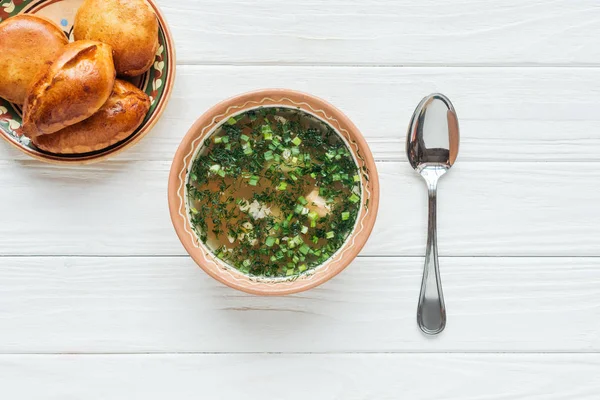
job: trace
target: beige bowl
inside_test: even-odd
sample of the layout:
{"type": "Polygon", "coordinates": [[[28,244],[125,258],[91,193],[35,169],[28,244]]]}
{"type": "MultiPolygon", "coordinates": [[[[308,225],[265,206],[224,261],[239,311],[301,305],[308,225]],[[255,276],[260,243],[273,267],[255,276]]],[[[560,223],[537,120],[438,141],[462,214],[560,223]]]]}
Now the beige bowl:
{"type": "Polygon", "coordinates": [[[268,89],[243,94],[224,101],[211,108],[196,121],[182,141],[175,156],[169,176],[168,195],[171,218],[177,234],[185,248],[198,265],[208,274],[219,281],[233,288],[249,293],[260,295],[282,295],[295,293],[310,289],[327,281],[342,271],[358,254],[365,244],[375,223],[379,202],[379,183],[375,163],[367,143],[355,125],[338,109],[321,99],[307,94],[285,89],[268,89]],[[298,109],[316,117],[332,127],[346,142],[362,172],[362,202],[355,226],[342,247],[329,259],[321,265],[302,274],[284,278],[278,278],[249,276],[228,265],[214,255],[198,238],[190,224],[187,203],[187,192],[188,172],[198,150],[203,143],[218,127],[232,116],[260,107],[284,107],[298,109]]]}

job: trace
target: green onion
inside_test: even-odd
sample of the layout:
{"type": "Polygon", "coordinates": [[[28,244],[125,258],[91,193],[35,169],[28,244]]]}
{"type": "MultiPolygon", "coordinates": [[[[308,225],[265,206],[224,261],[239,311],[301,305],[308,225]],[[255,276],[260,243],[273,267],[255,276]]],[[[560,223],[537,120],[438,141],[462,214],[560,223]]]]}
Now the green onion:
{"type": "Polygon", "coordinates": [[[246,147],[243,152],[244,152],[245,155],[249,155],[253,153],[253,151],[251,147],[246,147]]]}
{"type": "Polygon", "coordinates": [[[319,239],[317,236],[313,236],[312,239],[313,243],[316,244],[318,243],[319,239]]]}
{"type": "Polygon", "coordinates": [[[302,142],[302,141],[299,137],[295,137],[292,141],[292,142],[295,146],[299,146],[302,142]]]}
{"type": "Polygon", "coordinates": [[[312,211],[310,212],[309,212],[307,216],[308,216],[308,218],[312,220],[316,220],[318,218],[318,214],[316,212],[312,211]]]}
{"type": "Polygon", "coordinates": [[[350,201],[354,203],[357,203],[360,199],[359,195],[358,197],[354,192],[349,198],[349,202],[350,201]]]}
{"type": "Polygon", "coordinates": [[[287,269],[286,274],[286,276],[290,276],[294,274],[294,270],[292,267],[291,269],[287,269]]]}
{"type": "Polygon", "coordinates": [[[304,208],[303,205],[300,204],[296,205],[296,206],[294,210],[295,213],[300,214],[302,213],[304,208]]]}
{"type": "Polygon", "coordinates": [[[291,154],[295,155],[299,155],[300,154],[300,150],[299,147],[292,147],[291,150],[291,154]]]}
{"type": "Polygon", "coordinates": [[[222,138],[222,142],[224,143],[228,143],[229,141],[229,137],[227,136],[223,136],[222,138]]]}
{"type": "Polygon", "coordinates": [[[333,231],[328,232],[326,233],[326,237],[327,239],[331,239],[334,238],[335,234],[333,231]]]}
{"type": "Polygon", "coordinates": [[[230,125],[235,125],[237,121],[236,120],[234,117],[230,117],[227,122],[230,125]]]}
{"type": "Polygon", "coordinates": [[[301,231],[302,234],[306,234],[307,233],[309,228],[306,226],[302,226],[301,231]]]}
{"type": "Polygon", "coordinates": [[[192,213],[193,214],[198,214],[199,212],[196,208],[192,207],[191,206],[190,210],[192,213]]]}
{"type": "Polygon", "coordinates": [[[267,246],[272,247],[275,243],[275,238],[269,236],[269,237],[266,238],[265,243],[267,246]]]}
{"type": "Polygon", "coordinates": [[[353,177],[353,181],[356,182],[360,182],[360,176],[358,175],[354,175],[353,177]]]}
{"type": "Polygon", "coordinates": [[[209,169],[211,172],[216,173],[221,169],[221,166],[219,164],[216,164],[212,165],[209,169]]]}
{"type": "Polygon", "coordinates": [[[261,127],[261,131],[263,134],[264,139],[270,141],[273,139],[273,132],[270,126],[271,125],[262,125],[261,127]]]}
{"type": "Polygon", "coordinates": [[[222,137],[215,137],[214,139],[214,143],[221,143],[223,139],[222,137]]]}
{"type": "Polygon", "coordinates": [[[243,141],[248,141],[249,139],[249,137],[247,135],[243,134],[240,137],[240,139],[243,141]]]}
{"type": "Polygon", "coordinates": [[[344,221],[349,219],[350,217],[350,212],[342,212],[342,220],[344,220],[344,221]]]}
{"type": "Polygon", "coordinates": [[[252,186],[256,186],[260,178],[257,176],[251,176],[248,182],[248,184],[252,186]]]}
{"type": "Polygon", "coordinates": [[[224,170],[223,171],[222,169],[218,171],[217,174],[222,177],[225,177],[226,174],[224,170]]]}
{"type": "Polygon", "coordinates": [[[303,272],[307,270],[308,268],[306,264],[303,264],[298,267],[299,272],[303,272]]]}
{"type": "Polygon", "coordinates": [[[340,174],[333,174],[332,178],[334,182],[335,181],[340,181],[341,179],[341,178],[340,174]]]}
{"type": "Polygon", "coordinates": [[[287,183],[283,181],[282,181],[277,188],[278,191],[285,191],[287,188],[287,183]]]}
{"type": "Polygon", "coordinates": [[[269,160],[273,159],[273,152],[269,150],[270,151],[265,152],[264,155],[265,160],[269,160]]]}
{"type": "Polygon", "coordinates": [[[303,244],[299,249],[300,252],[305,255],[309,253],[310,249],[310,247],[305,244],[303,244]]]}
{"type": "Polygon", "coordinates": [[[303,205],[305,205],[309,202],[302,196],[301,195],[298,199],[298,202],[303,205]]]}

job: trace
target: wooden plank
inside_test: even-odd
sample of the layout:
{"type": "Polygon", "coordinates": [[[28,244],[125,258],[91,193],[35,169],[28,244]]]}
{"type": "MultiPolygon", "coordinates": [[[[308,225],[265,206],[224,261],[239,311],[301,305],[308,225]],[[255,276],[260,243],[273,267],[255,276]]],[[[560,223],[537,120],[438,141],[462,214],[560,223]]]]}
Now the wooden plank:
{"type": "MultiPolygon", "coordinates": [[[[115,162],[80,168],[64,168],[46,165],[33,161],[11,162],[0,162],[0,201],[5,205],[0,211],[0,255],[181,255],[185,253],[174,232],[169,216],[166,196],[169,162],[115,162]]],[[[594,211],[600,202],[600,193],[590,183],[600,181],[600,170],[597,163],[511,163],[473,162],[458,164],[439,185],[439,243],[441,256],[600,256],[600,213],[594,211]]],[[[378,164],[381,184],[381,204],[377,224],[362,255],[421,256],[425,248],[426,216],[426,189],[421,179],[406,163],[382,162],[378,164]]]]}
{"type": "Polygon", "coordinates": [[[155,353],[186,352],[432,352],[496,351],[505,352],[600,352],[600,258],[441,258],[441,269],[448,312],[448,327],[438,338],[427,338],[416,326],[416,308],[423,263],[422,258],[359,258],[340,275],[319,288],[294,296],[275,298],[249,296],[223,286],[206,275],[187,257],[56,258],[0,257],[0,353],[155,353]]]}
{"type": "Polygon", "coordinates": [[[159,0],[160,4],[171,26],[177,46],[178,60],[183,63],[303,64],[400,65],[422,64],[463,65],[501,64],[508,65],[599,64],[600,56],[596,39],[600,34],[600,8],[595,0],[532,2],[509,0],[501,2],[481,2],[476,0],[424,1],[416,3],[409,0],[386,0],[362,2],[344,0],[288,2],[265,0],[259,2],[207,0],[159,0]]]}
{"type": "Polygon", "coordinates": [[[420,399],[486,399],[493,400],[516,399],[595,400],[600,389],[599,373],[600,355],[492,354],[448,355],[426,354],[393,355],[389,354],[355,355],[258,355],[166,355],[162,356],[140,355],[120,355],[0,356],[0,370],[3,380],[0,390],[2,397],[16,400],[59,399],[119,400],[176,398],[181,400],[202,398],[219,399],[284,399],[288,400],[321,399],[341,399],[352,400],[373,399],[388,400],[401,398],[420,399]]]}
{"type": "MultiPolygon", "coordinates": [[[[548,68],[542,70],[526,68],[366,68],[265,67],[181,66],[179,70],[176,86],[169,107],[153,132],[138,145],[119,156],[117,160],[171,160],[180,141],[191,125],[206,109],[221,100],[245,91],[268,87],[288,87],[308,92],[324,98],[341,108],[362,130],[378,160],[405,160],[404,142],[408,122],[419,100],[430,92],[440,91],[450,96],[457,108],[461,127],[461,146],[459,161],[600,161],[600,134],[600,119],[597,111],[600,107],[598,69],[548,68]]],[[[5,144],[0,144],[0,160],[28,158],[5,144]]]]}
{"type": "MultiPolygon", "coordinates": [[[[462,133],[460,161],[572,161],[600,160],[600,153],[594,150],[600,143],[600,138],[595,133],[600,126],[595,109],[600,106],[598,96],[591,96],[600,89],[596,70],[557,69],[550,71],[538,71],[527,69],[410,69],[338,68],[270,68],[272,73],[265,73],[264,68],[187,67],[181,68],[174,96],[166,114],[153,133],[139,145],[120,156],[119,160],[171,160],[181,138],[195,119],[206,109],[220,100],[240,92],[270,86],[295,87],[326,98],[346,111],[362,129],[369,141],[376,158],[382,160],[404,160],[404,140],[406,126],[414,107],[422,95],[434,91],[444,91],[452,97],[459,111],[462,133]],[[347,82],[361,82],[361,95],[357,96],[358,87],[349,87],[347,82]],[[300,87],[296,84],[298,75],[306,76],[307,81],[300,87]]],[[[4,145],[0,151],[1,159],[26,158],[4,145]]]]}

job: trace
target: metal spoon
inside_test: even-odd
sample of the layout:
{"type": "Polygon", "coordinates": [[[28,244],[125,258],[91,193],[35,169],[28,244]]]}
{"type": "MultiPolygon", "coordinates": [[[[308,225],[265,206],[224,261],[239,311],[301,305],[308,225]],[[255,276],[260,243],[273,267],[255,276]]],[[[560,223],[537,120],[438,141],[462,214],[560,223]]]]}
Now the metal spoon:
{"type": "Polygon", "coordinates": [[[424,333],[432,335],[440,333],[446,327],[446,311],[443,296],[438,263],[436,216],[436,209],[437,185],[439,178],[447,172],[455,162],[458,153],[459,141],[459,129],[457,117],[453,106],[449,99],[442,94],[434,93],[424,98],[417,107],[412,117],[408,130],[406,151],[411,166],[425,179],[428,188],[429,208],[428,236],[423,277],[417,313],[417,321],[420,328],[424,333]]]}

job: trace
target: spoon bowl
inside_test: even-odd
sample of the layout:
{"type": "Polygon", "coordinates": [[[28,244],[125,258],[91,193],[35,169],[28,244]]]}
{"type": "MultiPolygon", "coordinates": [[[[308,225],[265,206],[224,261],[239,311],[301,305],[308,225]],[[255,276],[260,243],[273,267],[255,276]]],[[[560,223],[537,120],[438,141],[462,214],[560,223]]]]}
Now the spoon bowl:
{"type": "Polygon", "coordinates": [[[428,189],[428,201],[429,205],[428,220],[428,235],[424,271],[417,313],[417,321],[420,328],[426,334],[437,334],[444,330],[446,323],[446,311],[439,271],[437,244],[437,226],[436,219],[437,185],[440,178],[452,167],[458,154],[459,142],[459,128],[455,109],[447,97],[437,92],[426,97],[420,102],[412,116],[408,131],[406,148],[408,160],[413,168],[425,179],[428,189]]]}

